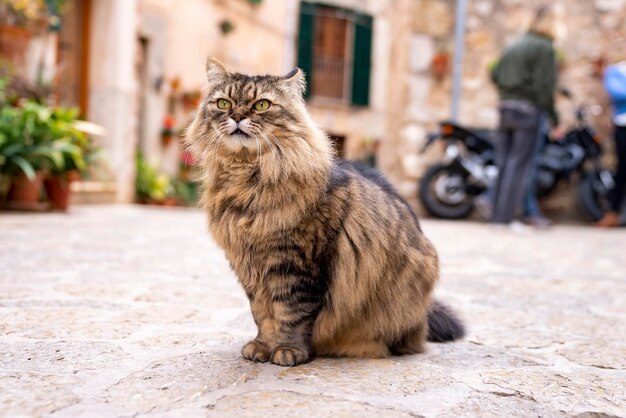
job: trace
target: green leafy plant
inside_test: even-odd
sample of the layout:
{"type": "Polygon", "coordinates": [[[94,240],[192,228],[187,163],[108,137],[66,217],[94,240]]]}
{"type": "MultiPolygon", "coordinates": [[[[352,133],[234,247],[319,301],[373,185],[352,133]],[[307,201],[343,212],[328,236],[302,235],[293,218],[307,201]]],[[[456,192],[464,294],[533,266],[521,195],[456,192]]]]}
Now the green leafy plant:
{"type": "Polygon", "coordinates": [[[51,108],[32,101],[28,101],[18,106],[3,105],[0,109],[0,173],[7,175],[17,175],[20,171],[30,179],[34,179],[36,171],[45,170],[57,174],[61,174],[73,170],[84,171],[87,167],[85,156],[93,147],[89,137],[75,127],[74,123],[77,119],[78,111],[61,107],[51,108]]]}
{"type": "Polygon", "coordinates": [[[0,78],[0,177],[11,177],[22,173],[32,181],[35,177],[37,171],[46,171],[55,174],[63,174],[73,170],[84,172],[97,155],[99,151],[94,145],[89,136],[78,127],[78,110],[64,107],[51,107],[34,100],[9,100],[6,89],[10,81],[6,78],[0,78]]]}
{"type": "Polygon", "coordinates": [[[26,27],[30,26],[39,22],[47,22],[53,27],[58,24],[58,15],[64,11],[66,4],[66,0],[0,0],[0,24],[5,24],[26,27]]]}
{"type": "Polygon", "coordinates": [[[61,153],[63,160],[61,165],[55,165],[51,167],[51,171],[56,174],[60,174],[72,171],[84,172],[88,166],[87,160],[92,158],[98,151],[94,146],[89,136],[77,128],[76,123],[78,119],[79,112],[77,108],[69,108],[57,107],[52,110],[50,118],[45,122],[52,138],[53,147],[61,153]]]}
{"type": "Polygon", "coordinates": [[[7,106],[3,106],[0,110],[0,173],[7,175],[16,175],[21,172],[32,181],[35,177],[35,172],[49,166],[60,166],[63,162],[61,150],[55,150],[52,143],[41,138],[37,121],[40,116],[49,117],[44,114],[40,115],[33,113],[33,109],[26,109],[7,106]]]}
{"type": "Polygon", "coordinates": [[[139,198],[146,199],[151,199],[156,201],[163,200],[171,194],[171,182],[169,176],[158,172],[157,169],[148,164],[147,162],[139,152],[136,159],[136,180],[135,182],[136,194],[139,198]]]}
{"type": "Polygon", "coordinates": [[[186,180],[179,178],[171,178],[171,183],[173,190],[173,194],[177,199],[181,200],[187,204],[192,204],[198,201],[198,187],[196,183],[191,181],[186,180]]]}
{"type": "Polygon", "coordinates": [[[197,198],[197,185],[194,183],[181,178],[170,176],[160,172],[146,161],[140,152],[138,153],[136,161],[136,179],[135,183],[136,195],[140,201],[159,203],[168,200],[173,200],[178,204],[191,204],[196,202],[197,198]]]}

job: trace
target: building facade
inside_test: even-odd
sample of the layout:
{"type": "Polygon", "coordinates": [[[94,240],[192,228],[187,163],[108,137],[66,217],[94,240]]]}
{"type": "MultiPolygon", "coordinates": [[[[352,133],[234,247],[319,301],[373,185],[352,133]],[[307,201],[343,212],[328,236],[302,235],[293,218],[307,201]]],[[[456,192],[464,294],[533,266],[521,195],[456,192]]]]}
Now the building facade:
{"type": "Polygon", "coordinates": [[[321,4],[291,0],[250,1],[246,0],[187,0],[76,0],[77,6],[66,14],[60,38],[81,45],[58,57],[80,61],[81,81],[72,81],[73,95],[66,100],[82,106],[88,119],[104,127],[107,135],[100,140],[106,150],[115,187],[115,201],[132,202],[136,152],[141,152],[149,162],[164,171],[172,173],[177,170],[181,151],[179,134],[166,143],[162,140],[164,125],[169,123],[176,134],[181,132],[191,119],[204,83],[204,62],[207,56],[215,56],[233,71],[266,74],[285,74],[298,65],[304,69],[309,79],[308,99],[312,116],[335,141],[338,154],[345,158],[364,158],[385,135],[387,110],[381,97],[386,97],[389,84],[388,75],[390,23],[389,18],[394,1],[332,1],[321,4]],[[81,26],[74,22],[89,22],[81,26]]]}
{"type": "MultiPolygon", "coordinates": [[[[204,60],[210,55],[218,58],[229,68],[240,72],[285,74],[298,65],[308,74],[307,100],[314,119],[334,140],[338,154],[345,158],[370,160],[374,154],[378,165],[412,204],[417,206],[417,183],[426,166],[441,156],[441,149],[434,148],[425,155],[419,152],[427,132],[450,115],[451,66],[454,55],[453,35],[455,0],[328,0],[323,2],[288,0],[77,0],[64,17],[56,60],[70,69],[63,78],[62,100],[82,107],[87,118],[107,129],[101,141],[108,154],[116,201],[127,202],[133,199],[135,156],[140,151],[150,163],[171,174],[179,168],[180,138],[164,141],[165,130],[181,131],[190,120],[204,85],[204,60]]],[[[596,69],[601,63],[623,59],[626,54],[626,0],[554,0],[554,4],[562,8],[566,31],[556,45],[564,58],[561,80],[573,90],[579,102],[607,104],[596,69]]],[[[497,95],[488,78],[488,68],[505,45],[521,33],[539,0],[470,0],[464,58],[460,121],[471,126],[493,128],[497,122],[497,95]]],[[[607,111],[593,122],[607,134],[609,124],[607,111]]],[[[559,103],[566,122],[571,111],[568,103],[559,103]]]]}

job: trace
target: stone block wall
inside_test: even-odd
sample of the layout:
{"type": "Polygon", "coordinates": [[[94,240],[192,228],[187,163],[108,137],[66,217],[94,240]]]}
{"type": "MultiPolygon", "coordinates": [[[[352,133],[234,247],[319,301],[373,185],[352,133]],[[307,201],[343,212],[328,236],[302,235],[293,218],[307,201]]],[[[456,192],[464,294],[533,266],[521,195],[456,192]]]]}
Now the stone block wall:
{"type": "MultiPolygon", "coordinates": [[[[454,26],[455,0],[398,0],[394,12],[392,59],[390,63],[392,85],[389,89],[388,102],[396,104],[387,116],[387,134],[380,150],[381,168],[387,173],[403,195],[419,210],[417,198],[417,184],[425,168],[441,157],[442,149],[434,149],[424,155],[419,153],[427,132],[437,128],[437,122],[450,117],[451,78],[454,53],[454,26]],[[448,52],[448,67],[445,75],[439,76],[433,72],[434,57],[448,52]]],[[[615,62],[626,58],[626,0],[557,0],[549,2],[559,9],[563,22],[561,34],[555,45],[563,59],[560,82],[574,93],[574,103],[559,98],[558,107],[566,125],[572,123],[575,104],[597,105],[602,112],[591,117],[591,122],[606,139],[605,143],[610,154],[612,146],[610,138],[610,107],[597,70],[599,62],[615,62]]],[[[460,122],[470,126],[492,128],[497,125],[497,93],[489,79],[489,67],[498,57],[503,47],[523,33],[535,9],[543,0],[473,0],[468,2],[460,113],[460,122]]]]}

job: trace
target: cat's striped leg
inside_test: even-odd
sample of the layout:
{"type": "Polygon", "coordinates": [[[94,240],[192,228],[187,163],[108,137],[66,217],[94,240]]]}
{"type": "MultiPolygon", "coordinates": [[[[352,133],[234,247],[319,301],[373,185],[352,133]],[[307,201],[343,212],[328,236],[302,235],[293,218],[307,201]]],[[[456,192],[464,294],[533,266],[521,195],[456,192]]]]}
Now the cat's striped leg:
{"type": "Polygon", "coordinates": [[[251,311],[258,330],[256,338],[245,345],[242,350],[242,356],[249,360],[259,362],[266,362],[270,360],[271,352],[276,345],[274,327],[274,323],[272,313],[271,298],[261,289],[246,289],[247,295],[250,301],[251,311]]]}
{"type": "Polygon", "coordinates": [[[428,329],[427,323],[424,321],[408,331],[397,341],[392,344],[390,348],[393,354],[398,355],[411,354],[415,354],[424,352],[426,347],[425,346],[428,329]]]}
{"type": "Polygon", "coordinates": [[[320,310],[325,293],[324,286],[308,272],[297,268],[293,265],[283,263],[270,271],[265,279],[272,298],[272,305],[274,324],[274,332],[276,345],[272,351],[270,361],[281,366],[294,366],[308,361],[312,354],[311,344],[313,325],[320,310]]]}

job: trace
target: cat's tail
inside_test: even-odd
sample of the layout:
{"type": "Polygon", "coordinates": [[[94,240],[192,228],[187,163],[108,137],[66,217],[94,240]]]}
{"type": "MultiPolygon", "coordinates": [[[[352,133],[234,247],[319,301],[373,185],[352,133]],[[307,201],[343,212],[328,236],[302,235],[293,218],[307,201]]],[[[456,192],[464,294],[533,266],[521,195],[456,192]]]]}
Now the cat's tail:
{"type": "Polygon", "coordinates": [[[433,301],[428,314],[428,324],[429,328],[427,340],[433,342],[442,342],[453,341],[464,337],[465,333],[465,329],[463,324],[449,307],[437,301],[433,301]]]}

